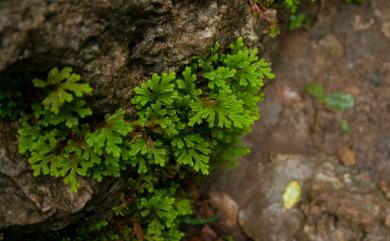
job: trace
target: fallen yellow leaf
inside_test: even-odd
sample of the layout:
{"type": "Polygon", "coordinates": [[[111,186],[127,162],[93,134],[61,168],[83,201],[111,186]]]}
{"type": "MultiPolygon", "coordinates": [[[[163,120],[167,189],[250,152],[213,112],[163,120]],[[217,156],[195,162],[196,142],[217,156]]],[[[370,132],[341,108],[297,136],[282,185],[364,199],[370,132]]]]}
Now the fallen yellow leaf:
{"type": "Polygon", "coordinates": [[[283,193],[283,200],[284,206],[286,209],[290,209],[294,207],[299,201],[301,196],[301,188],[300,184],[296,181],[291,181],[286,187],[283,193]]]}

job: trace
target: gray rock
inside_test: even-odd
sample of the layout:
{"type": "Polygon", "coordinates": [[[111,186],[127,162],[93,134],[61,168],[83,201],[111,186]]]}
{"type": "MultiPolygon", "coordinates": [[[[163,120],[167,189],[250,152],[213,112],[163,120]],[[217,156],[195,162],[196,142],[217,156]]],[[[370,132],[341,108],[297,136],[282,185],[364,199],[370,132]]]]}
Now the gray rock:
{"type": "Polygon", "coordinates": [[[0,73],[5,70],[13,72],[46,72],[56,66],[72,66],[87,81],[94,87],[95,105],[103,111],[109,110],[112,105],[118,105],[134,86],[144,80],[154,72],[174,70],[187,63],[196,55],[206,55],[217,39],[225,45],[241,34],[247,35],[252,44],[259,39],[253,38],[253,31],[248,31],[248,24],[252,26],[257,24],[246,4],[239,0],[219,1],[219,3],[207,1],[196,2],[152,0],[76,1],[72,2],[66,1],[21,0],[23,1],[0,1],[0,73]]]}

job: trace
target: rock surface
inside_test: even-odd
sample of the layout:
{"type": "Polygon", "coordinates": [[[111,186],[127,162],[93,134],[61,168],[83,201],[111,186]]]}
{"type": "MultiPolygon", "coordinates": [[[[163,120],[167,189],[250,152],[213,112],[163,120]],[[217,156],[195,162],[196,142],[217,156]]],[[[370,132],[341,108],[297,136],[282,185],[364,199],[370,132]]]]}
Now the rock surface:
{"type": "MultiPolygon", "coordinates": [[[[355,172],[342,165],[339,161],[332,157],[322,156],[308,158],[302,155],[293,155],[277,154],[269,163],[259,164],[256,169],[251,165],[244,164],[236,171],[226,174],[215,183],[212,188],[216,192],[224,192],[232,198],[231,202],[237,202],[239,209],[237,216],[238,221],[243,231],[247,236],[256,241],[318,241],[341,240],[361,240],[365,241],[380,240],[387,240],[390,235],[389,223],[390,215],[390,201],[389,197],[390,183],[383,181],[377,184],[369,176],[368,172],[355,172]],[[297,181],[303,190],[299,203],[291,209],[285,209],[282,197],[285,187],[292,181],[297,181]],[[250,177],[248,178],[239,178],[240,175],[250,177]],[[225,178],[230,178],[228,182],[225,178]],[[236,189],[238,185],[240,189],[236,189]]],[[[238,235],[236,240],[248,240],[238,235]]]]}
{"type": "Polygon", "coordinates": [[[255,31],[257,23],[251,16],[247,5],[238,0],[213,2],[204,0],[199,2],[154,0],[74,1],[62,1],[23,0],[24,1],[1,1],[0,6],[0,71],[22,72],[31,71],[45,73],[55,66],[72,66],[87,81],[94,87],[94,97],[101,102],[93,103],[105,109],[120,102],[133,86],[144,80],[154,72],[174,70],[187,63],[196,55],[208,55],[209,49],[217,40],[226,45],[238,35],[245,35],[256,44],[258,39],[255,31]]]}
{"type": "Polygon", "coordinates": [[[288,240],[295,240],[300,241],[313,240],[385,240],[390,234],[387,221],[390,217],[390,203],[383,193],[372,181],[366,173],[352,173],[342,166],[333,158],[322,157],[308,158],[298,155],[277,155],[270,164],[265,165],[259,184],[254,189],[247,204],[243,204],[239,213],[239,220],[245,233],[257,241],[267,240],[271,241],[288,240]],[[281,196],[286,185],[293,180],[299,181],[303,191],[300,203],[295,207],[288,210],[284,208],[281,196]]]}
{"type": "MultiPolygon", "coordinates": [[[[53,67],[72,66],[94,89],[94,95],[89,101],[95,112],[107,112],[121,105],[126,107],[126,99],[135,85],[146,79],[154,72],[175,70],[190,62],[194,55],[207,55],[210,49],[218,39],[225,46],[240,34],[258,45],[261,34],[257,20],[252,16],[248,7],[242,0],[203,1],[119,0],[106,1],[102,0],[64,1],[21,0],[19,1],[0,1],[0,73],[45,73],[53,67]]],[[[65,226],[93,207],[93,212],[104,212],[104,207],[115,201],[120,186],[117,181],[108,181],[99,185],[84,179],[79,193],[72,194],[61,180],[45,177],[34,178],[24,158],[17,154],[16,123],[1,122],[0,130],[0,229],[19,225],[25,231],[27,226],[44,229],[57,229],[65,226]]]]}

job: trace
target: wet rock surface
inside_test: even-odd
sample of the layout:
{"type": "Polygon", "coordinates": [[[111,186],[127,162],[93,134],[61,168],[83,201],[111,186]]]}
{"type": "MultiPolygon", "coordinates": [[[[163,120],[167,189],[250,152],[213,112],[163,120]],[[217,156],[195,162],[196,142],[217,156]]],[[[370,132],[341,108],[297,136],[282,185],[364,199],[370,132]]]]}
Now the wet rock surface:
{"type": "MultiPolygon", "coordinates": [[[[190,62],[194,56],[207,55],[217,39],[225,46],[239,35],[246,36],[252,45],[259,45],[262,31],[257,19],[250,14],[250,8],[240,0],[218,1],[164,1],[158,0],[64,1],[22,0],[20,1],[0,1],[0,74],[29,72],[46,74],[53,67],[71,66],[86,81],[94,88],[94,95],[88,100],[96,113],[108,112],[120,106],[127,108],[127,100],[133,87],[155,72],[176,70],[190,62]]],[[[16,123],[1,122],[0,130],[0,229],[18,227],[25,232],[28,228],[55,229],[61,228],[86,213],[102,213],[115,202],[121,185],[119,180],[107,180],[101,185],[82,179],[79,193],[72,194],[62,180],[45,177],[34,178],[24,158],[17,154],[16,123]]]]}

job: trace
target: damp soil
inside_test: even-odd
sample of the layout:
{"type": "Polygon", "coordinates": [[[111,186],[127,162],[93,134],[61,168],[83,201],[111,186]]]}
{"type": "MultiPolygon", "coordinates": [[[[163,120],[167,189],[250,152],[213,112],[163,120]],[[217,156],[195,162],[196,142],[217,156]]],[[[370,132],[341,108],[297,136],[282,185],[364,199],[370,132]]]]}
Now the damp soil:
{"type": "Polygon", "coordinates": [[[188,240],[254,240],[265,241],[354,240],[364,240],[369,241],[390,240],[390,204],[387,191],[390,180],[390,2],[386,0],[371,0],[361,5],[349,4],[325,4],[316,18],[316,22],[308,29],[288,32],[281,37],[281,49],[275,53],[272,61],[276,79],[268,83],[264,89],[265,99],[260,105],[262,117],[253,127],[253,131],[243,140],[251,149],[251,153],[241,161],[241,165],[235,170],[221,171],[206,181],[208,188],[197,212],[199,216],[220,215],[219,221],[198,227],[188,235],[188,240]],[[354,96],[354,107],[348,110],[340,112],[327,108],[305,92],[305,85],[315,82],[323,85],[327,93],[342,92],[354,96]],[[306,193],[294,210],[283,210],[283,206],[277,201],[279,187],[289,180],[286,176],[299,180],[306,193]],[[349,131],[343,130],[342,122],[348,123],[349,131]]]}

